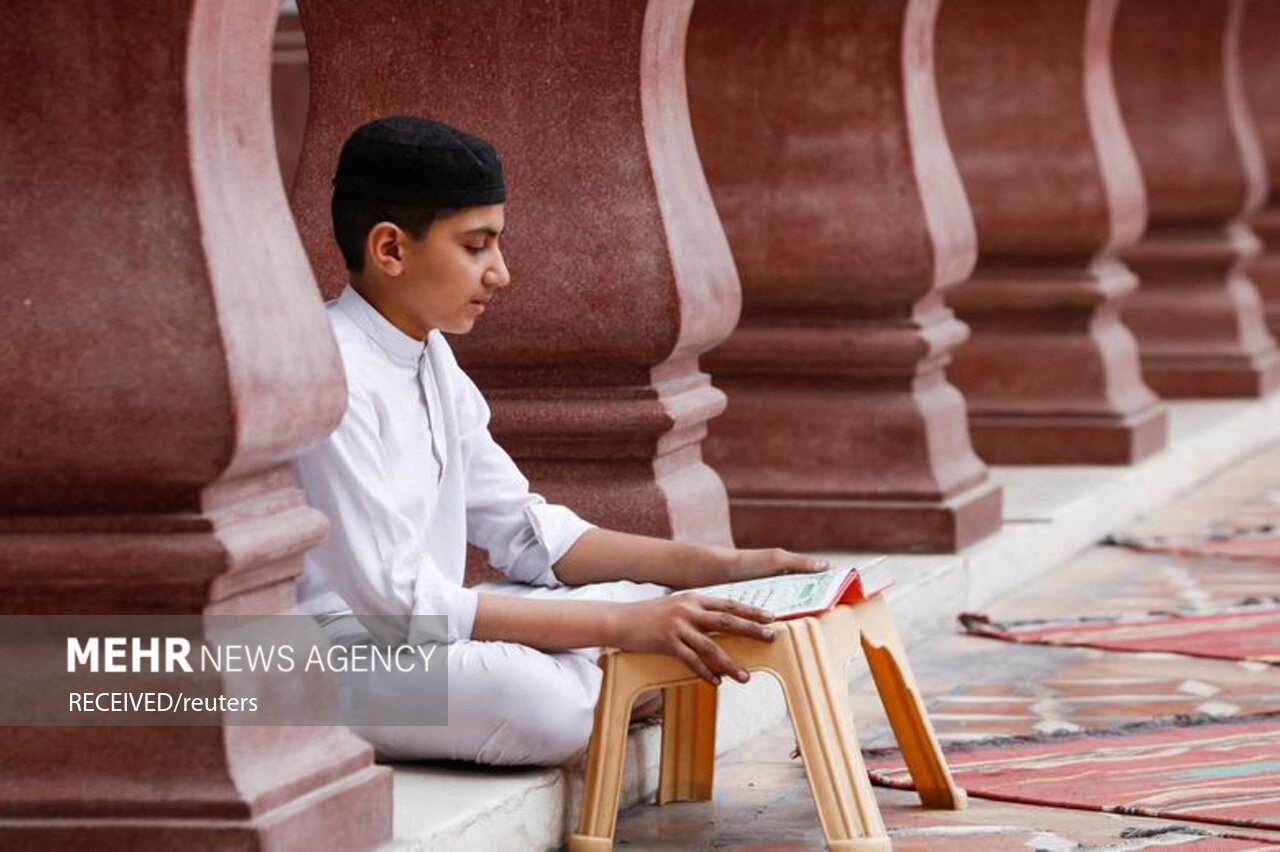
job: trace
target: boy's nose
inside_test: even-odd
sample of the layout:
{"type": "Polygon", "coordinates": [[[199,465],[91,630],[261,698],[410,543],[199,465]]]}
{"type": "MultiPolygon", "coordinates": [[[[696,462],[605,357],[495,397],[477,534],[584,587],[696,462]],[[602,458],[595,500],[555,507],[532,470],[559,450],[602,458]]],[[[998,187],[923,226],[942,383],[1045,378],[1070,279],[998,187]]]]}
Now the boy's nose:
{"type": "Polygon", "coordinates": [[[496,263],[488,272],[487,277],[491,286],[500,287],[505,287],[510,284],[511,278],[509,270],[505,262],[505,259],[500,250],[496,254],[496,263]]]}

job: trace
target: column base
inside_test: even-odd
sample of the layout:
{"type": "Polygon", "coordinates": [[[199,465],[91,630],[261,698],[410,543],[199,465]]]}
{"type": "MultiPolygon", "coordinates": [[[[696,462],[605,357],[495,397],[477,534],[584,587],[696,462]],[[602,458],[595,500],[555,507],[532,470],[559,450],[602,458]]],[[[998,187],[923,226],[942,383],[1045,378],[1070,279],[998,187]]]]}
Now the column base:
{"type": "MultiPolygon", "coordinates": [[[[1251,225],[1263,244],[1262,253],[1248,269],[1247,274],[1254,284],[1263,303],[1265,321],[1272,336],[1280,340],[1280,191],[1273,191],[1270,203],[1252,219],[1251,225]]],[[[1249,13],[1255,15],[1262,13],[1262,7],[1249,13]]],[[[1280,74],[1275,79],[1280,82],[1280,74]]],[[[1280,157],[1280,149],[1275,153],[1280,157]]]]}
{"type": "Polygon", "coordinates": [[[976,453],[989,464],[1028,465],[1066,465],[1071,464],[1126,465],[1135,463],[1163,449],[1167,442],[1168,417],[1163,407],[1153,406],[1144,411],[1124,417],[1081,417],[1065,415],[1025,416],[970,414],[971,436],[976,453]]]}
{"type": "Polygon", "coordinates": [[[793,550],[837,550],[947,553],[958,551],[996,531],[1002,522],[1002,493],[994,483],[987,482],[938,503],[867,499],[730,498],[730,512],[735,541],[742,547],[782,547],[793,550]]]}
{"type": "Polygon", "coordinates": [[[1208,357],[1197,359],[1152,356],[1141,359],[1145,382],[1160,396],[1170,398],[1260,398],[1280,389],[1280,350],[1273,349],[1253,357],[1224,359],[1208,357]]]}
{"type": "Polygon", "coordinates": [[[243,820],[226,819],[134,816],[119,818],[38,818],[0,819],[0,847],[10,849],[39,849],[45,852],[74,852],[86,849],[124,849],[163,852],[176,849],[198,852],[253,852],[272,849],[369,849],[391,837],[392,815],[392,772],[385,767],[369,766],[254,817],[243,820]]]}

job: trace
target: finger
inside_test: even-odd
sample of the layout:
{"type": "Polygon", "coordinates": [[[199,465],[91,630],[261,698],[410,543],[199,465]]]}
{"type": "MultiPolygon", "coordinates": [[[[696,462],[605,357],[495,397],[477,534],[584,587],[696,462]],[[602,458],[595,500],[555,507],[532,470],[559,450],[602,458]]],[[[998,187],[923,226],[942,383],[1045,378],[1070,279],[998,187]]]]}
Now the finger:
{"type": "Polygon", "coordinates": [[[791,573],[814,573],[828,570],[832,567],[830,562],[819,558],[802,555],[783,550],[778,558],[781,569],[791,573]]]}
{"type": "Polygon", "coordinates": [[[694,624],[703,632],[718,632],[736,634],[766,641],[771,641],[775,635],[773,629],[755,621],[736,615],[729,611],[713,611],[707,610],[693,617],[694,624]]]}
{"type": "Polygon", "coordinates": [[[682,641],[677,643],[672,655],[681,661],[699,677],[714,686],[719,686],[720,678],[711,671],[693,649],[682,641]]]}
{"type": "Polygon", "coordinates": [[[690,630],[681,637],[698,655],[710,670],[719,674],[726,674],[743,683],[748,681],[750,676],[748,671],[733,660],[718,644],[708,637],[700,633],[690,630]]]}
{"type": "Polygon", "coordinates": [[[769,611],[723,598],[705,597],[699,601],[704,610],[715,612],[727,612],[744,619],[766,624],[775,620],[775,616],[769,611]]]}

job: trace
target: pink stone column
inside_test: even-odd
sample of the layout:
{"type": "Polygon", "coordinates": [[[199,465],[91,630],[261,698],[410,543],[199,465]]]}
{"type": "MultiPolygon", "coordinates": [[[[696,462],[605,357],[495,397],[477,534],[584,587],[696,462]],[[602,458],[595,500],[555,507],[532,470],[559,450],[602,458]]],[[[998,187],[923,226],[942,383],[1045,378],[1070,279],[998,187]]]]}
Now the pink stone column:
{"type": "Polygon", "coordinates": [[[1119,318],[1120,305],[1136,289],[1137,280],[1116,254],[1137,241],[1146,225],[1146,197],[1139,168],[1121,118],[1111,75],[1110,44],[1118,0],[945,0],[938,20],[937,73],[943,119],[976,220],[981,258],[972,278],[948,296],[948,302],[972,329],[972,337],[957,352],[947,374],[966,396],[974,446],[990,463],[1128,464],[1165,446],[1167,415],[1141,376],[1136,340],[1119,318]]]}
{"type": "MultiPolygon", "coordinates": [[[[338,358],[280,184],[271,133],[268,74],[276,0],[139,0],[72,5],[19,0],[0,19],[0,94],[6,131],[0,135],[0,230],[5,236],[0,343],[0,611],[6,614],[265,614],[292,611],[302,552],[325,535],[326,519],[304,503],[286,465],[302,448],[322,438],[341,416],[344,394],[338,358]]],[[[0,737],[0,847],[7,849],[281,849],[369,847],[390,834],[390,775],[345,727],[10,727],[0,737]]]]}
{"type": "Polygon", "coordinates": [[[1269,194],[1267,204],[1253,217],[1252,226],[1263,242],[1263,251],[1249,272],[1263,299],[1267,324],[1273,336],[1280,336],[1280,4],[1268,0],[1264,2],[1251,2],[1247,7],[1242,37],[1242,65],[1244,85],[1268,166],[1269,194]]]}
{"type": "Polygon", "coordinates": [[[342,141],[358,124],[382,114],[415,113],[446,121],[494,141],[504,161],[509,192],[504,249],[514,280],[470,335],[450,338],[461,362],[485,393],[493,409],[492,431],[542,493],[602,525],[642,533],[719,543],[730,541],[726,494],[719,478],[700,458],[707,421],[723,409],[724,397],[697,366],[700,354],[726,337],[739,316],[740,296],[736,273],[702,173],[691,133],[684,83],[684,38],[692,0],[581,0],[548,5],[517,0],[381,0],[356,4],[342,0],[311,0],[300,4],[311,60],[311,109],[293,204],[312,262],[328,296],[346,281],[329,225],[330,180],[342,141]]]}
{"type": "Polygon", "coordinates": [[[861,3],[824,0],[699,0],[690,29],[689,80],[695,135],[743,283],[745,316],[729,341],[709,355],[707,365],[730,399],[726,414],[713,423],[705,452],[730,489],[734,533],[741,544],[780,543],[789,547],[948,551],[963,547],[999,527],[1001,497],[970,445],[964,400],[943,370],[968,331],[944,304],[943,294],[969,274],[976,257],[973,222],[939,116],[932,55],[937,0],[861,3]]]}
{"type": "Polygon", "coordinates": [[[1244,0],[1122,0],[1113,43],[1113,66],[1122,111],[1144,175],[1150,206],[1150,225],[1145,237],[1123,255],[1142,281],[1138,292],[1127,303],[1122,316],[1139,340],[1145,379],[1160,395],[1170,397],[1255,397],[1280,386],[1280,354],[1264,323],[1261,299],[1243,267],[1259,251],[1259,242],[1245,221],[1263,202],[1267,189],[1264,163],[1244,95],[1238,58],[1244,0]]]}

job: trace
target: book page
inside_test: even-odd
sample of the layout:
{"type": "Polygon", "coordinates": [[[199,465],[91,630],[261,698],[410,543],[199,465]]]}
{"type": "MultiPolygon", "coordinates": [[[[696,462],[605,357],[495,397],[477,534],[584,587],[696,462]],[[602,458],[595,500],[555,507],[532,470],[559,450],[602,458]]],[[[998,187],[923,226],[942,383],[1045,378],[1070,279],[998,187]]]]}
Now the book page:
{"type": "Polygon", "coordinates": [[[851,567],[840,567],[813,574],[788,574],[705,587],[691,590],[704,595],[722,598],[763,609],[780,618],[788,615],[822,609],[830,605],[838,588],[848,574],[855,569],[851,567]]]}

